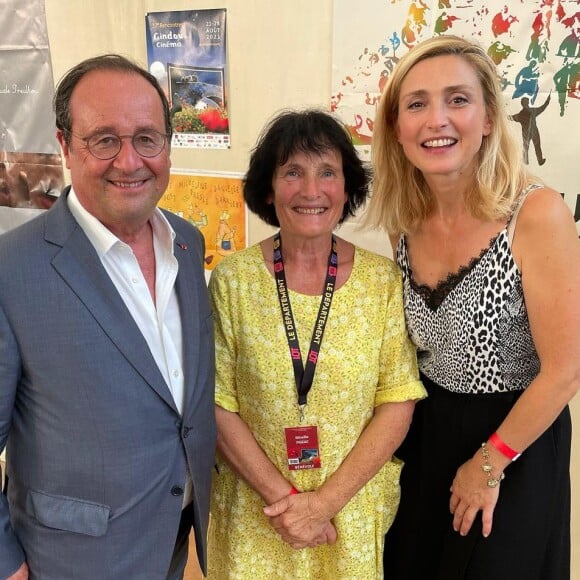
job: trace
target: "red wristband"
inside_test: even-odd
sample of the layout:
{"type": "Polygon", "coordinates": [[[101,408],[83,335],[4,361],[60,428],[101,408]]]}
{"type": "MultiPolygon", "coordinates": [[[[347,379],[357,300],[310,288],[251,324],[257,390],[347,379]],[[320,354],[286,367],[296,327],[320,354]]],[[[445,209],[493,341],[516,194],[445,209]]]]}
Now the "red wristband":
{"type": "Polygon", "coordinates": [[[496,432],[489,437],[490,444],[491,442],[495,448],[506,457],[512,461],[514,461],[520,457],[521,453],[514,450],[510,447],[504,442],[502,440],[496,432]]]}
{"type": "Polygon", "coordinates": [[[288,495],[293,495],[301,493],[293,486],[290,491],[288,495]]]}

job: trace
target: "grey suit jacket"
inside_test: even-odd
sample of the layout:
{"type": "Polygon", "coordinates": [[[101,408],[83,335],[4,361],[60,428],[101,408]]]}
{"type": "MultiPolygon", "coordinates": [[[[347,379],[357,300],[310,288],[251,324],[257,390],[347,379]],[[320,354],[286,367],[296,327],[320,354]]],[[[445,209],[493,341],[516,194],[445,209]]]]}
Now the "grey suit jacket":
{"type": "Polygon", "coordinates": [[[0,579],[9,575],[26,559],[33,578],[56,580],[166,579],[182,509],[182,491],[188,470],[193,482],[194,525],[199,561],[205,570],[210,483],[215,450],[213,325],[203,272],[204,242],[198,230],[172,214],[166,214],[176,232],[175,253],[180,266],[176,286],[182,320],[185,381],[185,402],[183,416],[178,413],[171,395],[141,333],[105,271],[91,243],[68,210],[65,192],[52,209],[25,225],[0,236],[0,450],[7,446],[8,496],[0,495],[0,579]]]}

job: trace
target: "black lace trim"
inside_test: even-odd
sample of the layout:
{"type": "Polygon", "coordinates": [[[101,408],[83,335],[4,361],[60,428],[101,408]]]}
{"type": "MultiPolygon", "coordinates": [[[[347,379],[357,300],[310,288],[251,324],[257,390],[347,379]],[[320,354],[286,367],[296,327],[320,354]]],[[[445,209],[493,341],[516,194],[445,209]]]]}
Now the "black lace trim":
{"type": "Polygon", "coordinates": [[[487,247],[483,248],[479,255],[472,258],[468,264],[461,266],[457,272],[451,273],[444,279],[440,280],[434,288],[427,285],[421,285],[415,282],[410,264],[405,239],[405,244],[406,264],[411,287],[424,301],[429,308],[434,311],[439,307],[446,298],[477,265],[494,244],[499,236],[506,229],[503,229],[491,239],[487,247]]]}

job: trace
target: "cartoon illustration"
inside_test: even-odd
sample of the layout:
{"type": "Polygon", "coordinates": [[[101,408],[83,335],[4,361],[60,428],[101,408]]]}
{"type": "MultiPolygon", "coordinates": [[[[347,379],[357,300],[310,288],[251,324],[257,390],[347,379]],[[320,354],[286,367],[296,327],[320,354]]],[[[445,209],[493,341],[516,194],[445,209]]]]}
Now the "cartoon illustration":
{"type": "Polygon", "coordinates": [[[229,211],[225,210],[220,215],[220,221],[216,236],[216,252],[222,256],[226,256],[235,252],[236,250],[235,238],[236,230],[236,226],[230,227],[228,223],[230,216],[229,211]]]}
{"type": "MultiPolygon", "coordinates": [[[[195,226],[200,229],[205,228],[208,224],[208,217],[206,213],[201,209],[190,204],[188,209],[189,211],[185,218],[186,219],[195,226]]],[[[207,254],[204,258],[205,263],[208,265],[213,261],[215,255],[207,254]]]]}
{"type": "Polygon", "coordinates": [[[200,229],[208,225],[208,218],[206,213],[201,209],[190,204],[188,210],[189,208],[189,213],[186,218],[191,223],[195,226],[200,229]]]}
{"type": "Polygon", "coordinates": [[[205,240],[205,252],[204,259],[206,271],[212,271],[222,258],[246,246],[245,206],[242,194],[242,176],[223,174],[184,174],[175,172],[171,174],[168,189],[160,201],[160,206],[179,215],[199,229],[205,240]]]}

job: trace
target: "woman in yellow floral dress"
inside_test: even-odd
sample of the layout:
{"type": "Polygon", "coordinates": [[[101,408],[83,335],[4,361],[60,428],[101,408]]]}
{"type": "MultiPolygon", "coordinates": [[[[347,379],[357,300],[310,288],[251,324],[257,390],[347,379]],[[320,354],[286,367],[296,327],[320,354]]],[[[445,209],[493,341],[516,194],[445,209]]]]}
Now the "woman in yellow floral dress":
{"type": "Polygon", "coordinates": [[[366,201],[369,176],[342,125],[329,115],[320,111],[284,112],[268,125],[254,149],[244,183],[244,196],[249,208],[267,223],[279,227],[278,234],[223,260],[214,270],[210,284],[216,325],[218,455],[214,484],[209,544],[209,579],[381,579],[383,539],[398,507],[400,463],[391,456],[408,431],[415,402],[426,394],[418,378],[415,352],[408,338],[403,314],[401,276],[393,261],[356,247],[333,234],[334,229],[366,201]]]}

